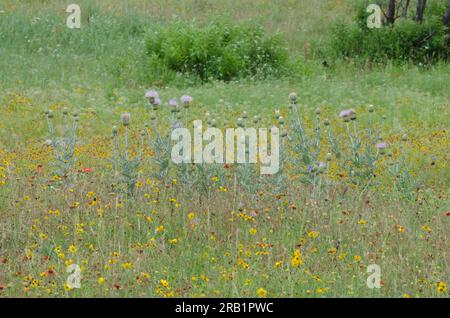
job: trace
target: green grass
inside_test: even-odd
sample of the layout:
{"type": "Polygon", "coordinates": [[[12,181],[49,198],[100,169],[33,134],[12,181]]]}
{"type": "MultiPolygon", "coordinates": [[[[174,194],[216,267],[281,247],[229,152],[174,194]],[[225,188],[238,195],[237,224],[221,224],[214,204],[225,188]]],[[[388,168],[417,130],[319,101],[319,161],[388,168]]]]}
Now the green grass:
{"type": "MultiPolygon", "coordinates": [[[[49,296],[90,297],[112,296],[257,297],[258,288],[266,289],[269,297],[331,297],[400,297],[404,294],[419,297],[448,296],[436,290],[436,282],[448,282],[448,218],[444,214],[450,210],[449,128],[450,124],[450,65],[441,63],[429,68],[411,66],[363,66],[312,55],[305,61],[303,57],[304,42],[311,42],[311,53],[325,44],[328,24],[332,19],[348,18],[351,1],[205,1],[128,1],[125,5],[115,1],[78,1],[82,9],[83,22],[80,31],[65,28],[65,1],[18,1],[4,0],[0,8],[0,69],[0,166],[8,181],[0,188],[0,287],[0,296],[49,296]],[[288,172],[290,188],[285,197],[278,198],[269,181],[261,196],[233,189],[233,181],[226,178],[221,184],[212,183],[210,193],[191,192],[180,183],[145,185],[153,166],[145,164],[139,180],[144,183],[132,201],[111,191],[110,140],[111,126],[118,125],[121,112],[130,111],[132,115],[131,138],[136,143],[135,136],[149,119],[143,94],[153,83],[145,82],[143,60],[145,31],[175,15],[205,23],[212,12],[220,12],[233,18],[257,20],[270,33],[282,32],[286,36],[292,56],[298,58],[295,76],[261,81],[243,80],[229,83],[217,82],[192,86],[182,80],[158,88],[164,101],[187,93],[196,99],[190,114],[190,119],[203,118],[207,111],[222,125],[225,119],[234,123],[244,109],[251,116],[261,114],[264,126],[275,124],[274,110],[279,108],[288,119],[287,95],[295,90],[299,96],[299,105],[309,121],[318,106],[339,130],[338,114],[341,109],[355,108],[361,116],[357,121],[366,126],[365,107],[370,104],[376,105],[376,115],[387,115],[385,138],[396,145],[400,135],[407,133],[410,140],[406,152],[419,186],[409,201],[384,176],[381,184],[367,192],[342,180],[326,195],[312,198],[310,187],[299,183],[293,171],[288,172]],[[79,162],[75,169],[93,167],[93,175],[77,175],[77,182],[63,187],[49,187],[51,152],[42,145],[47,136],[43,110],[54,109],[58,122],[63,106],[80,113],[80,127],[76,154],[79,162]],[[64,290],[66,261],[70,259],[83,267],[82,289],[64,290]],[[366,266],[373,263],[381,265],[384,285],[380,290],[367,289],[366,266]],[[304,264],[297,269],[290,265],[295,249],[301,249],[304,264]],[[39,280],[40,287],[32,287],[28,275],[39,280]],[[87,196],[90,191],[96,192],[98,206],[87,196]],[[253,216],[254,221],[237,217],[240,212],[253,216]],[[50,269],[56,271],[54,276],[39,276],[50,269]],[[66,257],[62,259],[55,250],[59,245],[66,257]],[[312,230],[320,232],[317,238],[307,236],[312,230]],[[43,175],[35,171],[38,164],[43,164],[43,175]],[[169,281],[170,290],[161,284],[161,279],[169,281]],[[122,268],[127,261],[133,264],[133,269],[122,268]],[[73,255],[68,248],[73,244],[78,248],[73,255]],[[47,212],[56,209],[60,211],[59,217],[47,212]],[[226,186],[229,192],[218,191],[219,186],[226,186]],[[399,224],[407,229],[403,234],[398,231],[399,224]],[[161,224],[166,228],[164,232],[155,231],[161,224]],[[106,279],[102,286],[98,282],[99,276],[106,279]],[[325,58],[331,67],[321,65],[325,58]],[[170,199],[177,199],[178,208],[170,199]],[[77,232],[84,223],[84,232],[77,232]]],[[[168,111],[163,111],[162,126],[168,126],[168,111]]]]}

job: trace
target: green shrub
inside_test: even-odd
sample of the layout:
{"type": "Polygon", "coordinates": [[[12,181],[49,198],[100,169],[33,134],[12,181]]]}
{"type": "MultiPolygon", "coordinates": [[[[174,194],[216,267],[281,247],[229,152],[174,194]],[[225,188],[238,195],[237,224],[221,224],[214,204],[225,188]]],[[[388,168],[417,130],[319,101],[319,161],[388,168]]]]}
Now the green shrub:
{"type": "Polygon", "coordinates": [[[397,62],[410,61],[414,63],[431,64],[441,60],[446,60],[450,59],[450,50],[449,43],[450,31],[442,23],[442,17],[438,14],[428,14],[423,23],[419,23],[411,19],[398,19],[393,26],[384,26],[378,29],[369,29],[366,24],[368,14],[365,12],[365,8],[363,5],[358,11],[354,22],[350,24],[342,22],[335,23],[331,31],[331,42],[330,44],[331,52],[339,57],[357,59],[370,60],[376,62],[384,62],[387,60],[392,60],[397,62]]]}
{"type": "Polygon", "coordinates": [[[257,77],[261,78],[274,75],[278,75],[285,71],[288,60],[288,54],[284,41],[279,35],[267,36],[261,26],[249,23],[234,24],[228,21],[215,21],[203,27],[195,22],[186,22],[175,20],[169,24],[161,26],[149,33],[146,39],[146,53],[148,58],[146,69],[149,80],[173,81],[179,75],[204,82],[212,79],[228,81],[245,77],[257,77]]]}

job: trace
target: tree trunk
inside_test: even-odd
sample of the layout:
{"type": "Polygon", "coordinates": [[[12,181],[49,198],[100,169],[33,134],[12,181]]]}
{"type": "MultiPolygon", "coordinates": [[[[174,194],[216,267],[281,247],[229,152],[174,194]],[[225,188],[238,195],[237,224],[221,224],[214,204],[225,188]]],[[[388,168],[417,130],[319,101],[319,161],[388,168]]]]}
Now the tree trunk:
{"type": "Polygon", "coordinates": [[[423,19],[423,15],[425,10],[426,4],[426,0],[418,0],[418,2],[416,14],[416,21],[422,23],[423,19]]]}
{"type": "Polygon", "coordinates": [[[444,15],[443,19],[443,23],[445,26],[449,26],[450,20],[450,0],[449,0],[447,9],[444,15]]]}
{"type": "Polygon", "coordinates": [[[386,17],[388,25],[393,25],[395,21],[396,4],[395,0],[389,0],[388,3],[388,7],[386,17]]]}
{"type": "Polygon", "coordinates": [[[410,0],[406,0],[406,1],[405,5],[403,9],[402,16],[405,18],[407,18],[408,11],[410,3],[410,0]]]}

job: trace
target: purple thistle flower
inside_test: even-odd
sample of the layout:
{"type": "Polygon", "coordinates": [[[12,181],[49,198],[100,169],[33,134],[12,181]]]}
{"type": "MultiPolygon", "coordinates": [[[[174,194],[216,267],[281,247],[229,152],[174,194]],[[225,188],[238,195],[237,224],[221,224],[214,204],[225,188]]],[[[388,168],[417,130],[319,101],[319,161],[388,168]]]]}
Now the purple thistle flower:
{"type": "Polygon", "coordinates": [[[182,95],[180,99],[184,106],[185,107],[189,107],[189,106],[192,102],[194,99],[193,100],[192,96],[186,95],[182,95]]]}
{"type": "Polygon", "coordinates": [[[381,142],[383,143],[377,143],[376,146],[377,149],[386,149],[387,147],[387,143],[381,142]]]}
{"type": "Polygon", "coordinates": [[[356,114],[356,111],[352,109],[348,109],[346,110],[342,110],[339,115],[340,118],[346,118],[356,114]]]}
{"type": "Polygon", "coordinates": [[[158,92],[157,92],[154,90],[150,90],[146,92],[145,97],[148,98],[155,98],[153,99],[159,98],[159,96],[158,92]]]}
{"type": "Polygon", "coordinates": [[[149,101],[152,104],[154,104],[157,99],[159,99],[159,93],[154,90],[150,90],[146,92],[145,96],[149,101]]]}
{"type": "Polygon", "coordinates": [[[169,106],[173,107],[177,107],[178,105],[178,101],[177,103],[176,99],[170,99],[168,103],[169,105],[169,106]]]}

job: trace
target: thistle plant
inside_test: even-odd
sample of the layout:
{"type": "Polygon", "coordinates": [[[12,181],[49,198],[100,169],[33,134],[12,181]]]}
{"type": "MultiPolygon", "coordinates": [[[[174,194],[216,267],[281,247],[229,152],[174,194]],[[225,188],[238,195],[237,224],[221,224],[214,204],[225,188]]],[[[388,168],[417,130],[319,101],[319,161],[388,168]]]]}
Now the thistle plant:
{"type": "Polygon", "coordinates": [[[315,125],[312,132],[308,133],[305,123],[303,121],[298,109],[297,94],[291,93],[289,96],[290,106],[289,104],[290,115],[290,129],[291,133],[287,136],[292,146],[294,153],[292,157],[293,164],[297,167],[297,171],[302,175],[301,181],[315,185],[318,171],[323,172],[324,165],[319,161],[319,157],[322,137],[321,134],[321,111],[318,107],[315,112],[316,116],[315,125]]]}
{"type": "Polygon", "coordinates": [[[133,154],[129,142],[129,127],[131,116],[129,113],[123,113],[120,118],[123,129],[123,138],[119,138],[119,131],[115,125],[112,130],[113,148],[113,156],[112,161],[114,173],[117,178],[117,183],[119,186],[118,190],[126,193],[129,197],[133,195],[136,183],[137,183],[139,173],[139,169],[142,157],[143,142],[144,132],[141,132],[140,137],[140,146],[137,154],[133,154]]]}
{"type": "Polygon", "coordinates": [[[371,104],[368,108],[369,118],[369,124],[367,128],[358,125],[357,114],[354,109],[342,110],[339,115],[345,127],[347,141],[346,143],[350,148],[348,152],[341,151],[346,156],[342,162],[342,168],[346,169],[353,182],[362,185],[366,188],[370,186],[380,157],[386,154],[388,144],[383,142],[381,135],[383,122],[385,117],[382,118],[379,128],[375,130],[373,116],[374,112],[374,108],[371,104]]]}
{"type": "Polygon", "coordinates": [[[72,120],[70,123],[68,110],[64,107],[63,112],[63,122],[62,133],[58,132],[54,124],[54,115],[52,111],[48,110],[45,112],[48,129],[49,137],[45,143],[53,148],[54,170],[55,175],[61,178],[67,179],[76,161],[74,154],[75,154],[75,150],[77,133],[77,128],[79,120],[79,115],[75,112],[72,116],[72,120]]]}
{"type": "Polygon", "coordinates": [[[172,99],[168,102],[171,112],[171,126],[164,135],[158,127],[158,115],[161,111],[161,101],[157,92],[153,90],[149,90],[145,96],[149,101],[150,124],[146,125],[146,129],[145,131],[150,144],[150,146],[154,153],[151,159],[153,163],[155,163],[157,167],[152,175],[161,182],[165,183],[169,173],[171,165],[171,131],[180,126],[178,121],[180,117],[178,104],[176,100],[172,99]]]}

